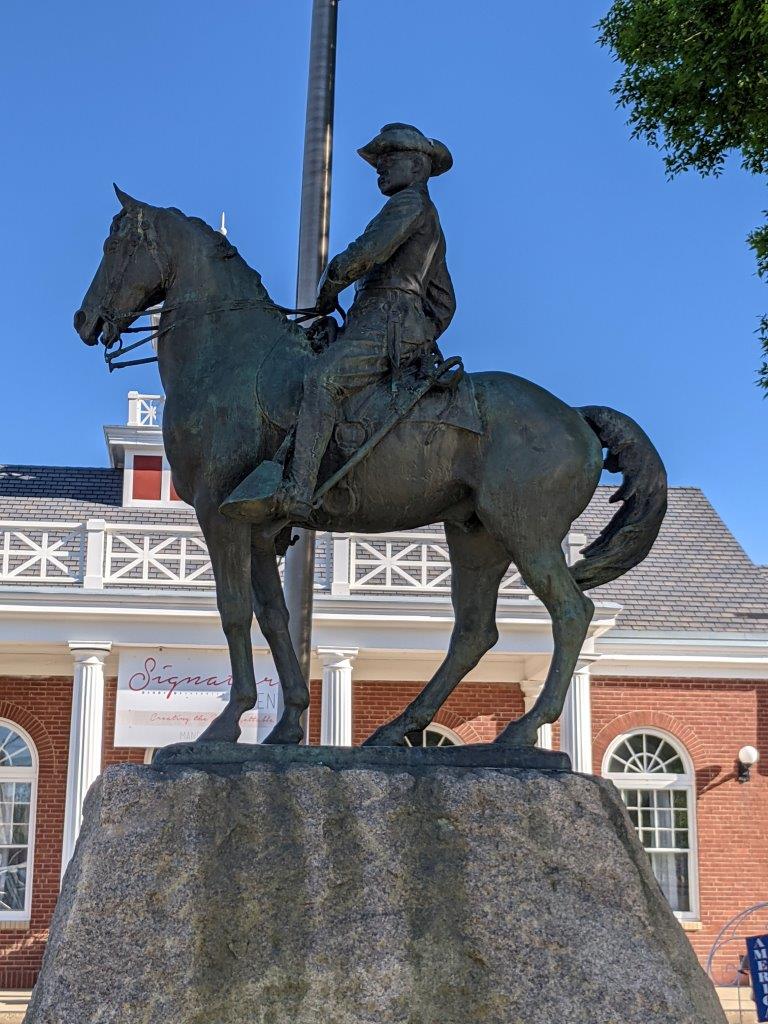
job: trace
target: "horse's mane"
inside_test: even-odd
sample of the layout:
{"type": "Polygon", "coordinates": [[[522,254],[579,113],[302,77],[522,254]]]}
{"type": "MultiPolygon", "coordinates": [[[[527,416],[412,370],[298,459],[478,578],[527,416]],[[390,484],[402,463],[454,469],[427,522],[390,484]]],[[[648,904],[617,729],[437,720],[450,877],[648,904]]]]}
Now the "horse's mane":
{"type": "Polygon", "coordinates": [[[176,207],[167,207],[166,211],[179,216],[185,221],[195,227],[203,237],[205,244],[214,258],[233,260],[250,276],[254,279],[253,284],[259,297],[264,299],[268,303],[275,305],[275,313],[295,335],[299,339],[306,341],[305,332],[293,321],[280,312],[263,283],[260,273],[249,265],[240,254],[237,248],[222,234],[201,218],[188,215],[176,207]]]}
{"type": "MultiPolygon", "coordinates": [[[[201,218],[185,214],[182,210],[174,207],[167,207],[166,211],[179,216],[188,223],[200,230],[205,240],[214,250],[214,254],[226,259],[239,257],[239,253],[236,247],[230,243],[226,236],[213,228],[201,218]]],[[[252,272],[260,279],[258,272],[249,267],[252,272]]]]}

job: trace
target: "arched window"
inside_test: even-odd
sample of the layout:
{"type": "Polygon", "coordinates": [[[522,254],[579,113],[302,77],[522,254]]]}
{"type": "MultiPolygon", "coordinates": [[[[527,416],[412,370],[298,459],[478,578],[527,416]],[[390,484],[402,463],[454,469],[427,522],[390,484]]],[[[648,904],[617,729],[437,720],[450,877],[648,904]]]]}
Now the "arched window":
{"type": "Polygon", "coordinates": [[[654,873],[673,910],[681,918],[691,919],[697,916],[697,900],[694,772],[687,753],[674,738],[656,730],[646,729],[620,736],[610,745],[603,762],[603,775],[612,780],[619,789],[637,833],[650,858],[654,873]]]}
{"type": "Polygon", "coordinates": [[[417,736],[410,737],[406,737],[406,746],[427,746],[431,747],[435,746],[462,745],[462,741],[458,735],[447,728],[436,723],[432,723],[417,736]]]}
{"type": "Polygon", "coordinates": [[[30,918],[32,872],[38,765],[37,755],[32,739],[15,724],[0,719],[0,920],[25,920],[30,918]]]}

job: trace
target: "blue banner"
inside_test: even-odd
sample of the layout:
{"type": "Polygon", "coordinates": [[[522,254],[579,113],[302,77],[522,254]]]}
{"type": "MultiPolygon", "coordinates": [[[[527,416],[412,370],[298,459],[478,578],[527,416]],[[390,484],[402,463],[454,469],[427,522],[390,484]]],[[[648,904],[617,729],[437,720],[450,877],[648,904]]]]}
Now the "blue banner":
{"type": "Polygon", "coordinates": [[[768,935],[746,938],[749,966],[755,1000],[757,1008],[757,1021],[762,1022],[768,1021],[768,935]]]}

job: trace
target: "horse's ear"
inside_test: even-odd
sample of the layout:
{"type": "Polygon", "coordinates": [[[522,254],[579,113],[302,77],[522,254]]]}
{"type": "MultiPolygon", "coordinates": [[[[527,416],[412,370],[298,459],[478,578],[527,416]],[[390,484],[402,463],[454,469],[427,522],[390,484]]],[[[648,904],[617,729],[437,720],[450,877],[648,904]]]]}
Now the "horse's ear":
{"type": "Polygon", "coordinates": [[[116,195],[124,210],[129,211],[142,205],[139,201],[133,198],[123,191],[113,182],[113,187],[115,191],[116,195]]]}

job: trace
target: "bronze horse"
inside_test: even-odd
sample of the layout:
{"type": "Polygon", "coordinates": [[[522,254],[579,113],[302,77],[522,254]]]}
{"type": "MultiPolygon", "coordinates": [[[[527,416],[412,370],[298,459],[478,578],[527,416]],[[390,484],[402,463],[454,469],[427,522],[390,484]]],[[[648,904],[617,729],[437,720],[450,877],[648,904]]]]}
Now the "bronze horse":
{"type": "MultiPolygon", "coordinates": [[[[446,657],[429,683],[401,715],[375,732],[367,743],[401,746],[407,734],[427,726],[450,693],[498,639],[495,617],[498,587],[511,561],[551,615],[554,647],[547,678],[535,706],[501,733],[496,742],[516,746],[534,745],[539,726],[558,719],[595,607],[584,591],[615,579],[643,560],[655,540],[666,510],[666,475],[660,457],[642,429],[627,416],[604,407],[571,408],[537,385],[506,372],[484,372],[471,375],[485,430],[483,436],[446,426],[435,432],[429,425],[403,420],[350,475],[361,500],[359,511],[335,514],[320,508],[312,525],[322,530],[384,532],[443,522],[450,554],[455,624],[446,657]],[[562,549],[564,537],[595,491],[603,464],[602,448],[607,448],[606,467],[625,476],[615,499],[623,503],[598,539],[569,568],[562,549]]],[[[253,612],[271,650],[283,689],[285,711],[266,742],[295,743],[302,741],[301,716],[310,698],[290,638],[274,537],[261,528],[225,517],[219,507],[245,477],[280,448],[299,404],[303,377],[314,355],[304,331],[277,309],[257,274],[225,238],[199,219],[139,202],[116,189],[123,210],[113,220],[99,267],[73,323],[85,344],[111,343],[147,309],[164,301],[158,346],[159,370],[166,397],[162,434],[176,492],[194,508],[210,552],[219,610],[231,657],[233,681],[229,703],[199,739],[235,741],[240,734],[239,719],[257,701],[250,634],[253,612]]]]}

